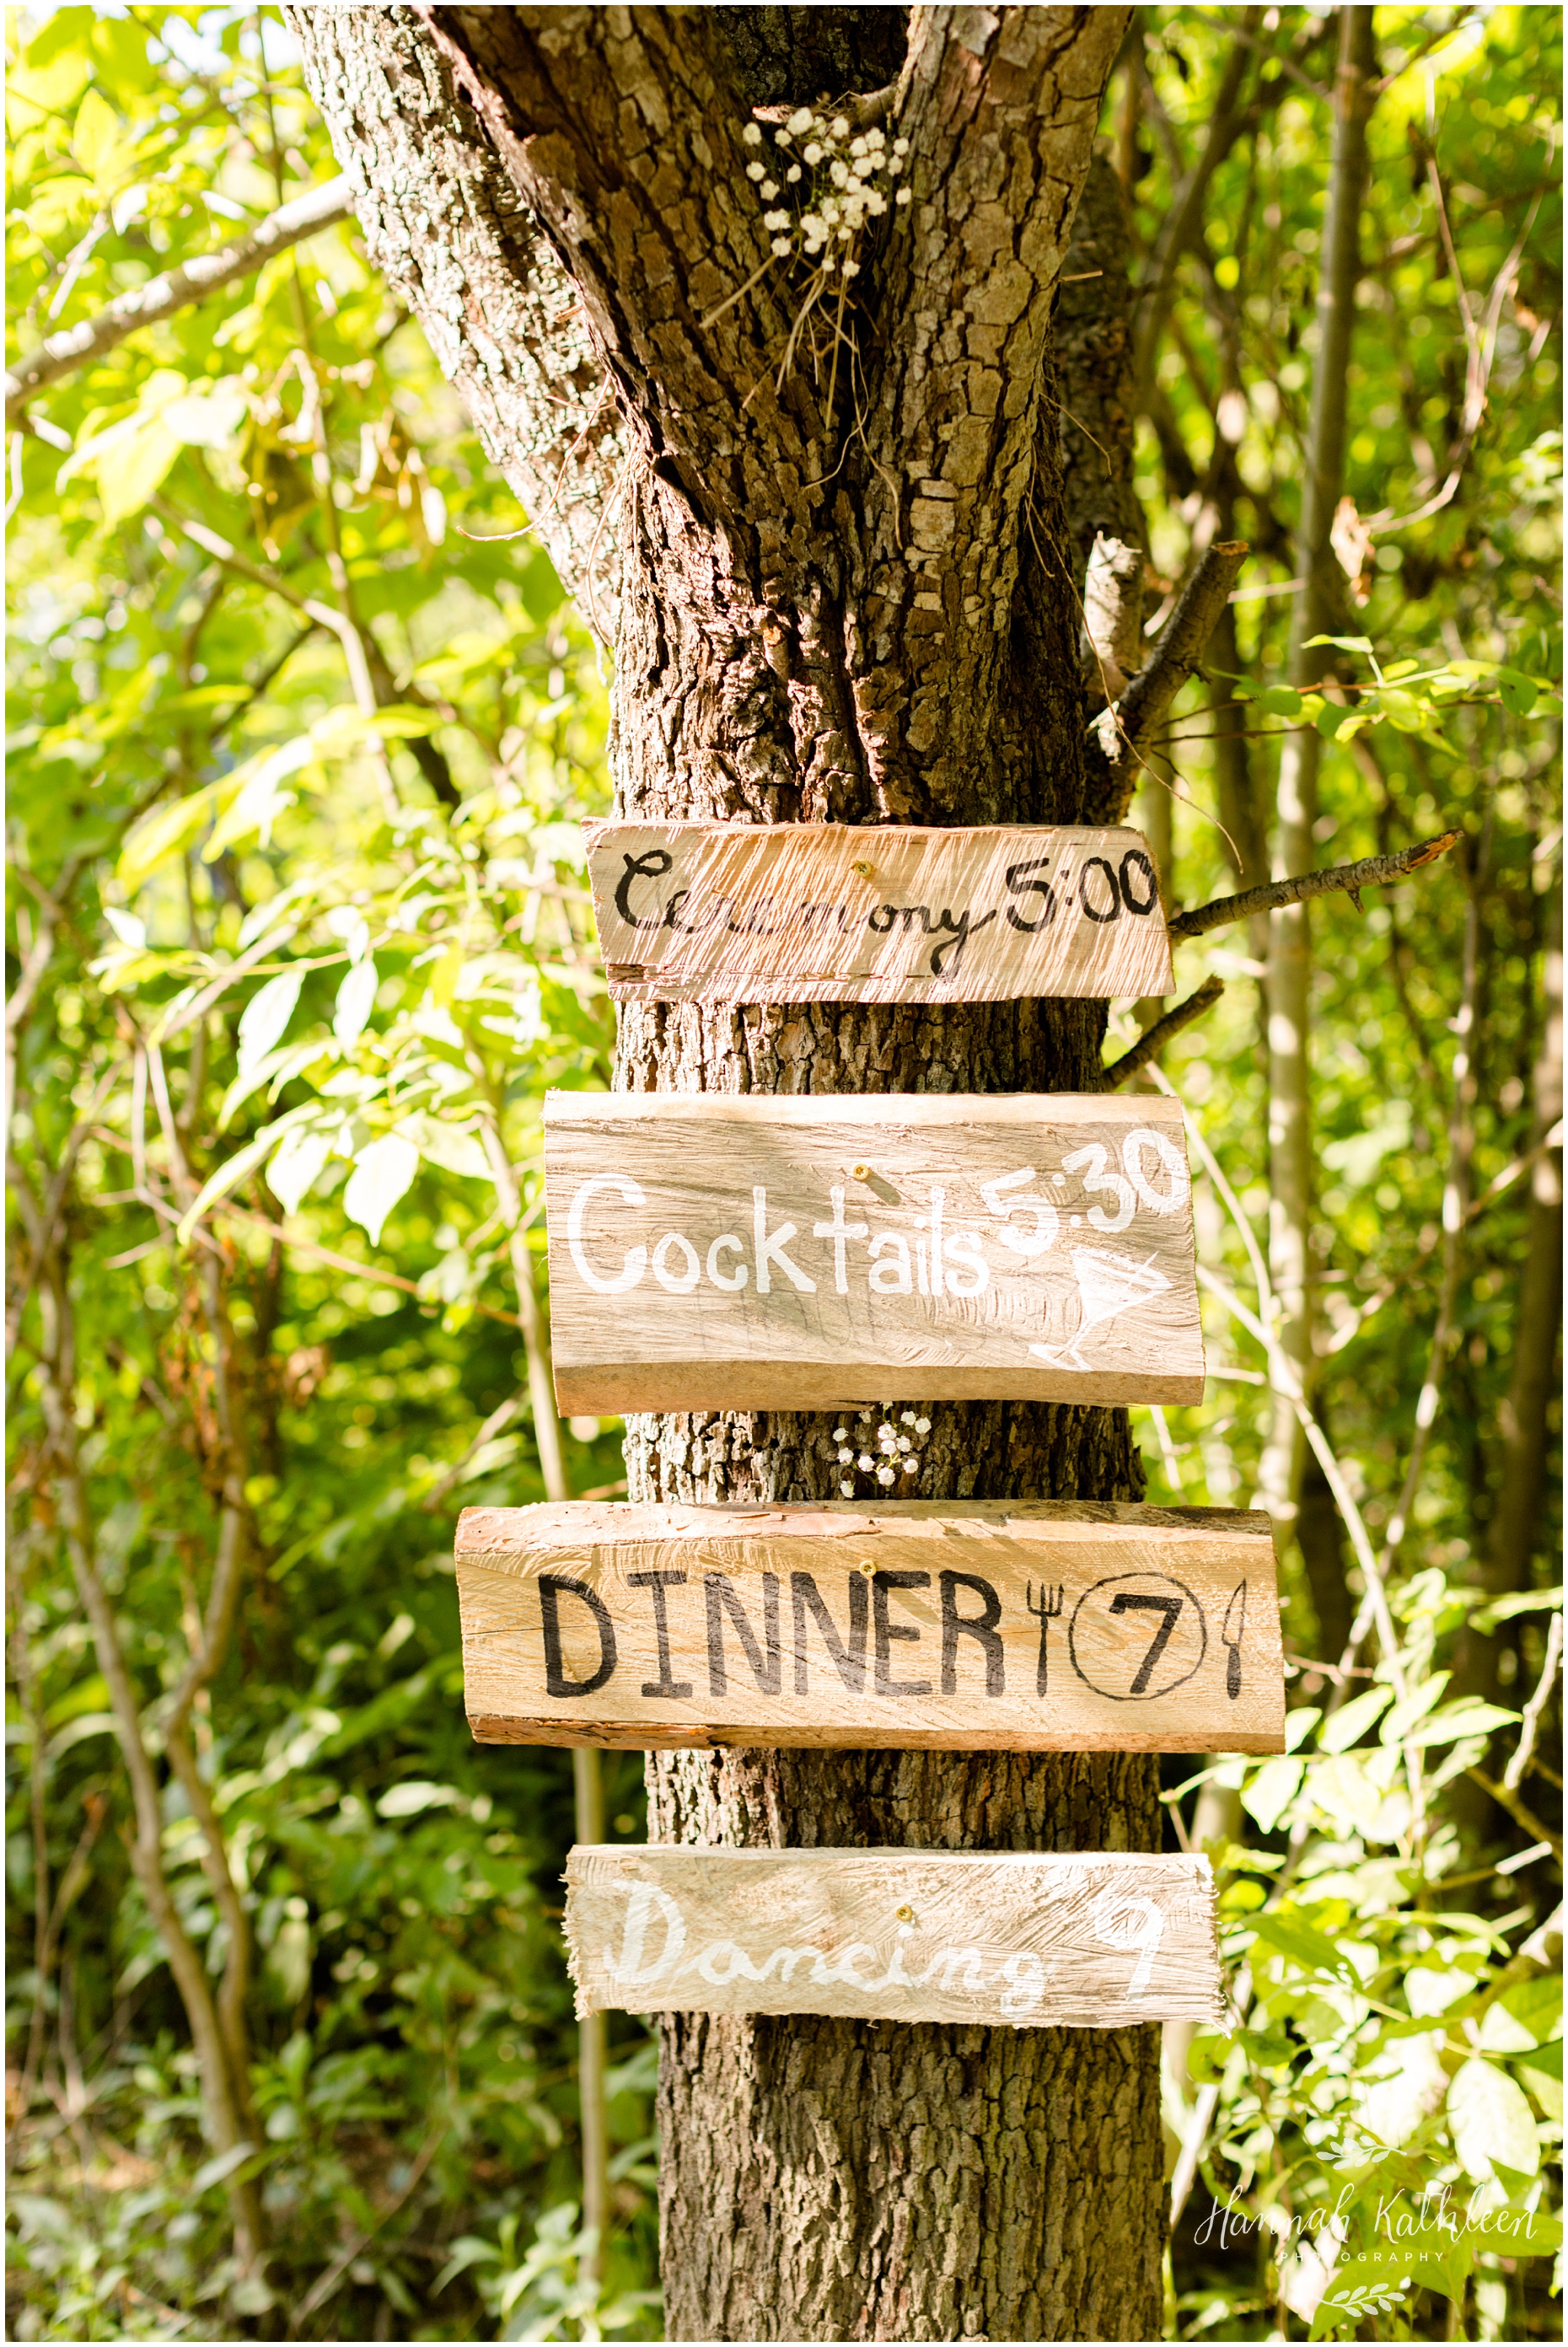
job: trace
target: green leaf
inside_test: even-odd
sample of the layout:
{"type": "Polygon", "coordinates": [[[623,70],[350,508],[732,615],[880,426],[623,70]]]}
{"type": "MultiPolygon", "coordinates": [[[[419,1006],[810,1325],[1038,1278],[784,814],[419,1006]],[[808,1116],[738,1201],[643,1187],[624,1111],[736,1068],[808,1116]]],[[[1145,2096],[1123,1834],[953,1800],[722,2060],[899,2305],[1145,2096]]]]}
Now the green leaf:
{"type": "Polygon", "coordinates": [[[1512,714],[1527,717],[1535,706],[1539,692],[1536,680],[1516,670],[1504,667],[1496,671],[1496,679],[1504,706],[1512,714]]]}
{"type": "Polygon", "coordinates": [[[1266,1760],[1241,1792],[1242,1805],[1265,1834],[1271,1833],[1298,1790],[1306,1768],[1303,1760],[1277,1755],[1266,1760]]]}
{"type": "Polygon", "coordinates": [[[293,1214],[324,1167],[332,1153],[332,1135],[327,1132],[302,1126],[292,1128],[283,1137],[266,1169],[266,1183],[289,1214],[293,1214]]]}
{"type": "Polygon", "coordinates": [[[364,1229],[373,1245],[378,1245],[387,1215],[411,1185],[418,1170],[419,1150],[404,1135],[394,1132],[368,1143],[359,1153],[343,1193],[343,1205],[350,1219],[364,1229]]]}
{"type": "Polygon", "coordinates": [[[1298,717],[1303,710],[1303,700],[1300,692],[1287,686],[1274,686],[1266,689],[1257,696],[1257,706],[1268,713],[1285,717],[1298,717]]]}
{"type": "Polygon", "coordinates": [[[460,1802],[463,1797],[452,1787],[426,1780],[408,1779],[394,1785],[376,1803],[377,1813],[386,1819],[403,1819],[420,1814],[432,1808],[452,1806],[460,1802]]]}
{"type": "Polygon", "coordinates": [[[1446,2103],[1456,2154],[1466,2173],[1478,2180],[1493,2175],[1495,2166],[1504,2166],[1528,2177],[1535,2175],[1540,2166],[1540,2147],[1535,2122],[1521,2086],[1495,2063],[1477,2056],[1465,2061],[1450,2083],[1446,2103]]]}
{"type": "Polygon", "coordinates": [[[1563,2116],[1563,2040],[1556,2039],[1518,2057],[1513,2065],[1522,2083],[1535,2097],[1549,2119],[1561,2126],[1563,2116]]]}
{"type": "Polygon", "coordinates": [[[251,999],[238,1023],[239,1067],[241,1075],[247,1074],[278,1045],[295,1010],[305,975],[301,968],[283,971],[261,986],[251,999]]]}
{"type": "Polygon", "coordinates": [[[338,989],[332,1025],[335,1039],[344,1051],[350,1052],[368,1022],[374,1003],[377,986],[377,973],[374,958],[368,958],[349,969],[338,989]]]}
{"type": "Polygon", "coordinates": [[[1413,1726],[1407,1740],[1420,1749],[1464,1737],[1489,1734],[1495,1728],[1518,1721],[1519,1713],[1484,1701],[1477,1697],[1465,1697],[1442,1707],[1429,1719],[1413,1726]]]}
{"type": "Polygon", "coordinates": [[[1254,1920],[1255,1936],[1271,1949],[1285,1955],[1309,1973],[1319,1973],[1354,1983],[1357,1975],[1334,1942],[1298,1914],[1267,1911],[1254,1920]]]}
{"type": "Polygon", "coordinates": [[[1374,1723],[1392,1699],[1392,1689],[1378,1686],[1368,1689],[1348,1702],[1327,1718],[1320,1728],[1317,1740],[1320,1750],[1331,1754],[1347,1752],[1374,1723]]]}

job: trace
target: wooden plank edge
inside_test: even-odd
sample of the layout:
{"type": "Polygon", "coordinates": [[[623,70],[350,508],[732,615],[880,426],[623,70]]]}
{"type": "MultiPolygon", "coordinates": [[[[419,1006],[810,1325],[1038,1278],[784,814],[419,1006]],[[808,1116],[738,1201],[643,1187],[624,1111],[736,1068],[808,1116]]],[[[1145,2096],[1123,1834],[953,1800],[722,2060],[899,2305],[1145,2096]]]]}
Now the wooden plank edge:
{"type": "Polygon", "coordinates": [[[569,1748],[619,1750],[681,1750],[771,1749],[1134,1752],[1199,1753],[1215,1751],[1251,1756],[1278,1755],[1286,1751],[1285,1736],[1257,1736],[1222,1741],[1210,1730],[1190,1735],[1119,1730],[1090,1738],[1081,1727],[1073,1733],[986,1736],[982,1742],[967,1732],[915,1731],[907,1726],[879,1733],[860,1721],[839,1737],[780,1728],[761,1728],[724,1725],[673,1727],[656,1734],[651,1725],[576,1720],[569,1726],[558,1717],[539,1719],[470,1712],[466,1713],[474,1741],[486,1745],[543,1745],[569,1748]]]}
{"type": "Polygon", "coordinates": [[[554,1364],[556,1398],[560,1415],[623,1415],[629,1412],[787,1409],[813,1412],[872,1406],[914,1394],[926,1400],[1017,1400],[1103,1406],[1202,1403],[1204,1394],[1204,1374],[1081,1372],[1009,1367],[948,1371],[930,1360],[894,1365],[776,1365],[754,1360],[563,1363],[558,1352],[554,1364]]]}

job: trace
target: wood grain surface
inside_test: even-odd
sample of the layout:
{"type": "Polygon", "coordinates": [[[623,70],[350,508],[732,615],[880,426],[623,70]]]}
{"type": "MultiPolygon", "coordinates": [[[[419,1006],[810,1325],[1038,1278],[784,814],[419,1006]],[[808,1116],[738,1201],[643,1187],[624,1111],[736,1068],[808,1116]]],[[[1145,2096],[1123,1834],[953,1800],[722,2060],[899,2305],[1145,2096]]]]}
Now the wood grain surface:
{"type": "Polygon", "coordinates": [[[1283,1749],[1284,1689],[1272,1523],[1264,1512],[1091,1503],[907,1501],[719,1508],[584,1502],[463,1512],[456,1545],[467,1715],[477,1740],[696,1749],[730,1746],[1277,1752],[1283,1749]]]}
{"type": "Polygon", "coordinates": [[[815,1097],[548,1092],[544,1112],[555,1387],[562,1412],[827,1408],[900,1398],[1183,1402],[1202,1399],[1203,1362],[1188,1174],[1179,1105],[1164,1098],[1089,1095],[815,1097]]]}
{"type": "Polygon", "coordinates": [[[804,825],[587,823],[590,884],[610,991],[615,999],[784,1003],[822,999],[896,1002],[989,1000],[1028,996],[1127,997],[1167,994],[1174,982],[1157,876],[1146,840],[1133,829],[1015,825],[947,829],[804,825]]]}
{"type": "Polygon", "coordinates": [[[566,1931],[579,2014],[607,2009],[828,2014],[902,2021],[1116,2028],[1167,2019],[1224,2025],[1213,1877],[1206,1858],[1125,1854],[973,1853],[900,1849],[791,1850],[584,1845],[569,1856],[566,1931]]]}

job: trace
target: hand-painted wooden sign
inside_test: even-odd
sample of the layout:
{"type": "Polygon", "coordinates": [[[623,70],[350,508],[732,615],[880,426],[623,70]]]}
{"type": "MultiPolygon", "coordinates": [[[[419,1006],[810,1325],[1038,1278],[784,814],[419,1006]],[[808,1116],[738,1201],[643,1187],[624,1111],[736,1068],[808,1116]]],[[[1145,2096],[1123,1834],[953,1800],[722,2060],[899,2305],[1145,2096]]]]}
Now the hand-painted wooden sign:
{"type": "Polygon", "coordinates": [[[1266,1513],[1084,1503],[901,1501],[893,1503],[691,1508],[584,1502],[464,1512],[456,1540],[467,1716],[478,1741],[658,1747],[777,1746],[1277,1752],[1283,1749],[1283,1677],[1272,1528],[1266,1513]]]}
{"type": "Polygon", "coordinates": [[[548,1093],[544,1110],[555,1384],[561,1412],[834,1408],[905,1398],[1183,1402],[1202,1399],[1203,1366],[1188,1170],[1176,1102],[1093,1095],[817,1097],[548,1093]]]}
{"type": "Polygon", "coordinates": [[[611,995],[620,999],[793,1002],[817,999],[903,1002],[999,999],[1026,996],[1148,997],[1171,992],[1173,979],[1158,879],[1146,841],[1136,830],[1032,826],[951,829],[691,823],[671,825],[587,824],[590,884],[611,995]]]}
{"type": "Polygon", "coordinates": [[[608,2009],[825,2014],[903,2021],[1113,2028],[1170,2019],[1223,2025],[1214,1881],[1204,1857],[1097,1854],[970,1853],[899,1850],[774,1850],[583,1845],[569,1857],[566,1931],[579,2014],[608,2009]]]}

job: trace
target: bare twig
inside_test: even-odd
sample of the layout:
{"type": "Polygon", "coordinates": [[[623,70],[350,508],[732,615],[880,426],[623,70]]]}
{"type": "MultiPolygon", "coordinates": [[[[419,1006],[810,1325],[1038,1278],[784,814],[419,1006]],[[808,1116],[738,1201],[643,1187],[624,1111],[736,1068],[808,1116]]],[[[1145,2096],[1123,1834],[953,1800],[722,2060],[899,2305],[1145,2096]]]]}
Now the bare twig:
{"type": "Polygon", "coordinates": [[[1422,867],[1448,853],[1463,835],[1455,829],[1391,856],[1369,857],[1352,865],[1304,874],[1269,883],[1173,916],[1167,926],[1173,939],[1190,938],[1245,919],[1255,915],[1330,893],[1356,894],[1361,887],[1389,883],[1422,867]]]}
{"type": "Polygon", "coordinates": [[[525,1396],[515,1394],[502,1402],[479,1427],[459,1458],[425,1495],[420,1503],[423,1512],[434,1512],[458,1481],[471,1462],[488,1442],[503,1432],[526,1407],[525,1396]]]}
{"type": "MultiPolygon", "coordinates": [[[[1114,708],[1115,731],[1141,754],[1178,692],[1199,669],[1204,648],[1249,551],[1244,541],[1211,545],[1201,559],[1154,647],[1148,664],[1132,679],[1114,708]]],[[[1107,754],[1113,754],[1113,743],[1106,743],[1107,754]]]]}
{"type": "MultiPolygon", "coordinates": [[[[262,1214],[225,1201],[215,1204],[210,1213],[261,1227],[286,1249],[307,1256],[374,1285],[394,1287],[423,1301],[418,1284],[404,1276],[384,1271],[324,1247],[315,1242],[291,1235],[262,1214]]],[[[467,1308],[515,1329],[520,1326],[517,1315],[475,1301],[467,1308]]]]}
{"type": "Polygon", "coordinates": [[[1520,1740],[1504,1773],[1502,1783],[1505,1791],[1513,1792],[1522,1780],[1530,1766],[1542,1717],[1552,1695],[1563,1649],[1563,1619],[1560,1611],[1550,1616],[1543,1665],[1538,1682],[1523,1711],[1520,1740]]]}
{"type": "Polygon", "coordinates": [[[87,320],[49,336],[16,361],[5,378],[6,423],[15,423],[33,396],[46,384],[100,356],[138,330],[169,316],[220,287],[256,272],[268,258],[352,215],[352,202],[347,179],[340,175],[282,205],[245,237],[130,290],[87,320]]]}
{"type": "Polygon", "coordinates": [[[1102,1071],[1098,1089],[1111,1092],[1124,1083],[1153,1060],[1169,1040],[1207,1011],[1225,991],[1224,980],[1212,975],[1189,997],[1155,1021],[1126,1053],[1102,1071]]]}

